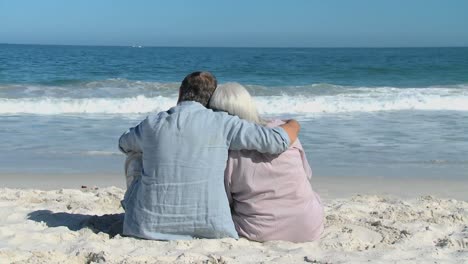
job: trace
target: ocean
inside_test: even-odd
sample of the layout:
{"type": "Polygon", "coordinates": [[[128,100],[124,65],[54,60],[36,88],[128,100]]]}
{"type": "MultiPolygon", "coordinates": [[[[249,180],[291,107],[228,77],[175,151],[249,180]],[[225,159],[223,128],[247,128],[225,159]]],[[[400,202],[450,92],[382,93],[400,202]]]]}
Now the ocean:
{"type": "Polygon", "coordinates": [[[124,157],[117,149],[119,136],[128,128],[135,125],[151,111],[164,111],[176,104],[180,82],[188,73],[198,70],[210,70],[217,78],[219,83],[240,82],[254,95],[261,114],[267,118],[296,118],[302,125],[300,139],[307,153],[307,157],[316,176],[339,176],[463,178],[468,178],[468,48],[203,48],[121,47],[22,45],[0,44],[0,174],[56,175],[103,174],[122,175],[124,157]]]}

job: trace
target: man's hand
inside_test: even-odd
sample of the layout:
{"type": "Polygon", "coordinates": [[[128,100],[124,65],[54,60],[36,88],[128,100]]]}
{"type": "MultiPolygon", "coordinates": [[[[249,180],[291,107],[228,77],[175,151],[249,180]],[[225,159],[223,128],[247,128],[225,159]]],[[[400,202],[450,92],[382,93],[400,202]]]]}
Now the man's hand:
{"type": "Polygon", "coordinates": [[[279,127],[281,127],[285,130],[288,135],[290,139],[290,145],[292,145],[296,140],[298,136],[298,134],[300,130],[300,125],[296,120],[292,119],[284,121],[287,122],[279,127]]]}

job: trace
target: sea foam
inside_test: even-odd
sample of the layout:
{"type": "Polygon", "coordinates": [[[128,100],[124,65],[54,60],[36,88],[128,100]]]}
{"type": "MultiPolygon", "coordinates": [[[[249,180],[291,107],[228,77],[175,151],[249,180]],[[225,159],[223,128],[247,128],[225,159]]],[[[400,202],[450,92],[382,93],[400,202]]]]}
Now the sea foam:
{"type": "MultiPolygon", "coordinates": [[[[468,90],[464,89],[434,88],[404,89],[391,88],[355,88],[350,92],[331,95],[316,95],[312,94],[300,95],[279,95],[255,96],[260,113],[269,115],[282,114],[299,114],[304,115],[322,113],[366,112],[407,110],[460,111],[468,111],[468,90]]],[[[30,114],[49,115],[72,114],[139,114],[166,110],[175,105],[177,101],[176,96],[157,96],[151,97],[144,95],[139,95],[134,97],[116,98],[68,98],[46,97],[24,98],[0,98],[0,115],[11,114],[30,114]]]]}

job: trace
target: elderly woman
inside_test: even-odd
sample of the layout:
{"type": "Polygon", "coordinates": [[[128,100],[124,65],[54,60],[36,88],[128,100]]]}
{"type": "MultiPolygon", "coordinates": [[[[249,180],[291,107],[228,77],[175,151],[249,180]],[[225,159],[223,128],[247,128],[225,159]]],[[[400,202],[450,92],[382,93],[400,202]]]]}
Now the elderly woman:
{"type": "MultiPolygon", "coordinates": [[[[317,240],[323,231],[323,207],[319,197],[312,189],[310,182],[312,172],[299,139],[280,155],[271,155],[248,150],[230,151],[225,172],[225,186],[231,207],[232,217],[239,235],[255,241],[283,240],[295,242],[303,242],[317,240]]],[[[248,91],[238,83],[230,83],[218,87],[211,98],[209,107],[215,110],[220,110],[258,124],[269,127],[274,127],[283,124],[281,120],[266,121],[259,116],[254,102],[248,91]]]]}

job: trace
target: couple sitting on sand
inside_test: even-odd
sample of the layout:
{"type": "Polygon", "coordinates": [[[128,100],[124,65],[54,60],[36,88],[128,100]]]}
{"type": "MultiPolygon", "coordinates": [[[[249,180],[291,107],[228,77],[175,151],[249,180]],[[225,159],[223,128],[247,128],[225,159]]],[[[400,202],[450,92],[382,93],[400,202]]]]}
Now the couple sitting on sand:
{"type": "Polygon", "coordinates": [[[243,237],[256,241],[285,240],[295,242],[311,241],[317,239],[323,231],[323,209],[319,196],[313,191],[309,182],[312,174],[303,149],[297,137],[300,127],[295,120],[282,121],[278,120],[266,121],[259,116],[253,100],[247,90],[238,84],[217,85],[215,77],[208,72],[194,72],[186,77],[181,84],[177,105],[164,112],[152,113],[139,124],[122,135],[119,141],[119,149],[127,154],[126,166],[127,190],[122,204],[125,210],[123,234],[148,239],[165,240],[203,238],[243,237]]]}

